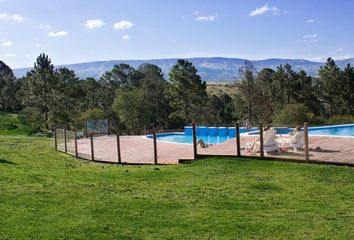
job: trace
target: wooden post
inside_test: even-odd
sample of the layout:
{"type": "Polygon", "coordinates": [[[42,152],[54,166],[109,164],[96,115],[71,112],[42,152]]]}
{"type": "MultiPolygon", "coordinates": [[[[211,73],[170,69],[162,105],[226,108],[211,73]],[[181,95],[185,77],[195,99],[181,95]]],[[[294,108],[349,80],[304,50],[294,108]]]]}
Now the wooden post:
{"type": "Polygon", "coordinates": [[[88,138],[87,124],[87,121],[85,121],[85,137],[88,138]]]}
{"type": "Polygon", "coordinates": [[[196,122],[197,121],[193,120],[192,125],[193,142],[193,146],[194,160],[198,159],[197,158],[197,146],[196,131],[196,122]]]}
{"type": "Polygon", "coordinates": [[[264,157],[264,148],[263,133],[263,124],[261,123],[259,123],[259,130],[260,136],[259,140],[260,142],[260,158],[263,159],[264,157]]]}
{"type": "Polygon", "coordinates": [[[91,157],[92,161],[96,160],[94,158],[94,146],[93,137],[93,133],[91,133],[90,136],[91,152],[91,157]]]}
{"type": "Polygon", "coordinates": [[[237,156],[240,157],[241,155],[241,149],[240,144],[241,140],[240,137],[240,133],[239,122],[236,122],[236,142],[237,152],[237,156]]]}
{"type": "Polygon", "coordinates": [[[153,129],[153,137],[154,153],[154,164],[157,164],[158,163],[157,156],[157,142],[156,135],[156,131],[157,130],[153,129]]]}
{"type": "Polygon", "coordinates": [[[66,135],[67,131],[66,133],[66,128],[64,128],[64,149],[66,153],[67,151],[67,133],[66,135]]]}
{"type": "Polygon", "coordinates": [[[106,132],[109,137],[110,132],[109,131],[109,123],[110,123],[108,119],[107,120],[107,131],[106,132]]]}
{"type": "Polygon", "coordinates": [[[56,152],[57,150],[57,130],[58,129],[54,128],[54,133],[55,147],[56,152]]]}
{"type": "Polygon", "coordinates": [[[308,130],[308,124],[306,121],[304,124],[304,146],[305,150],[304,148],[305,152],[305,161],[309,161],[309,145],[308,130]]]}
{"type": "Polygon", "coordinates": [[[74,137],[75,149],[75,156],[77,159],[78,155],[78,151],[77,138],[77,132],[75,129],[74,133],[74,137]]]}
{"type": "Polygon", "coordinates": [[[116,135],[117,150],[118,156],[118,162],[119,164],[123,161],[121,161],[121,156],[120,141],[120,136],[118,132],[116,135]]]}

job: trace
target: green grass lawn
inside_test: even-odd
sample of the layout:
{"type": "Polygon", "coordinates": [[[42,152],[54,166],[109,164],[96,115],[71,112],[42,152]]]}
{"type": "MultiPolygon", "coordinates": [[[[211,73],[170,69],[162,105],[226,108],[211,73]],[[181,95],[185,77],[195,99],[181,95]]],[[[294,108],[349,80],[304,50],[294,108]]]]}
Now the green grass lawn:
{"type": "Polygon", "coordinates": [[[46,138],[19,136],[0,136],[0,239],[354,239],[354,168],[331,166],[273,162],[254,160],[213,158],[182,165],[170,166],[148,166],[129,166],[107,165],[82,161],[62,153],[54,152],[52,141],[46,138]]]}

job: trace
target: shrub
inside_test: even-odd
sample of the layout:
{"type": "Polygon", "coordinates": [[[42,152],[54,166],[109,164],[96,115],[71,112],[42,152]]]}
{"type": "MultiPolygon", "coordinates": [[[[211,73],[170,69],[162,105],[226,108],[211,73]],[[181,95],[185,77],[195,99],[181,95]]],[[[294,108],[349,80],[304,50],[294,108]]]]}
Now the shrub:
{"type": "Polygon", "coordinates": [[[303,123],[307,121],[307,110],[304,104],[300,104],[296,103],[298,104],[289,104],[284,106],[282,110],[276,113],[275,114],[273,118],[273,124],[279,126],[283,126],[294,127],[298,125],[302,125],[303,123]]]}
{"type": "Polygon", "coordinates": [[[18,116],[19,121],[20,121],[23,126],[23,128],[27,133],[28,134],[33,134],[41,131],[42,123],[42,117],[40,113],[37,109],[33,108],[27,108],[23,110],[22,110],[18,116]]]}
{"type": "Polygon", "coordinates": [[[336,115],[332,117],[326,122],[329,124],[345,124],[354,123],[354,116],[350,115],[336,115]]]}
{"type": "Polygon", "coordinates": [[[13,114],[6,114],[0,113],[0,130],[13,130],[18,128],[19,123],[15,115],[13,114]]]}
{"type": "Polygon", "coordinates": [[[325,125],[326,123],[326,119],[322,118],[324,117],[318,116],[317,116],[311,112],[309,113],[307,113],[307,120],[310,126],[311,125],[325,125]]]}

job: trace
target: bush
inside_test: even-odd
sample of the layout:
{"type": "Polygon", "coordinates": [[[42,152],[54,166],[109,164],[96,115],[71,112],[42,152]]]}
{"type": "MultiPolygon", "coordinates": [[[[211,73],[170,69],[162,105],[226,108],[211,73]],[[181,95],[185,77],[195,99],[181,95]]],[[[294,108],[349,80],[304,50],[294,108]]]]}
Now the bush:
{"type": "Polygon", "coordinates": [[[13,130],[18,128],[19,123],[15,115],[13,114],[6,114],[0,113],[0,130],[13,130]]]}
{"type": "Polygon", "coordinates": [[[350,115],[336,115],[334,116],[327,121],[327,124],[345,124],[354,123],[354,116],[350,115]]]}
{"type": "Polygon", "coordinates": [[[303,123],[307,121],[307,110],[304,104],[288,104],[290,105],[285,105],[282,110],[276,113],[273,118],[273,124],[279,126],[283,126],[294,127],[298,125],[302,125],[303,123]]]}
{"type": "Polygon", "coordinates": [[[42,117],[40,113],[37,109],[33,108],[27,108],[23,110],[22,110],[18,117],[19,120],[23,126],[23,129],[29,134],[33,134],[41,131],[42,123],[42,117]]]}
{"type": "Polygon", "coordinates": [[[326,123],[326,119],[322,118],[324,117],[318,116],[317,116],[311,112],[312,113],[307,113],[307,120],[310,126],[311,125],[325,125],[326,123]]]}

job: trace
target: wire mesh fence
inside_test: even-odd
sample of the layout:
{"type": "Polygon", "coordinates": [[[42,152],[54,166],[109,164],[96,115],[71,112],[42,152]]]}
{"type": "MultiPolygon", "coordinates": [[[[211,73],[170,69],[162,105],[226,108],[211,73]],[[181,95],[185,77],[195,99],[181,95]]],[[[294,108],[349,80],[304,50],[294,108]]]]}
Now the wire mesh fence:
{"type": "Polygon", "coordinates": [[[76,145],[75,132],[66,130],[66,152],[74,156],[76,156],[76,149],[77,149],[76,145]]]}
{"type": "Polygon", "coordinates": [[[56,149],[60,151],[65,152],[65,136],[64,131],[66,130],[62,129],[57,129],[55,130],[56,144],[56,149]]]}

